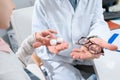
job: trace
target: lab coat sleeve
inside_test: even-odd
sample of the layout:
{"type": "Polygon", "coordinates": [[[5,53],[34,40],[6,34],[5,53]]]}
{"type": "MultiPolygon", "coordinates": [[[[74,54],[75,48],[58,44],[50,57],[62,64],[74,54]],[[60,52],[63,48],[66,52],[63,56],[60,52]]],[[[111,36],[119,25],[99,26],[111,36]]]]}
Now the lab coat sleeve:
{"type": "Polygon", "coordinates": [[[32,24],[32,30],[33,34],[35,32],[44,31],[42,30],[47,30],[48,28],[47,20],[46,17],[45,12],[42,5],[41,0],[36,0],[33,13],[32,24]]]}
{"type": "Polygon", "coordinates": [[[27,64],[26,59],[28,56],[31,56],[34,50],[34,47],[33,49],[32,44],[36,41],[34,35],[32,35],[30,36],[23,41],[20,47],[16,53],[17,57],[21,60],[20,61],[26,65],[27,64]]]}
{"type": "Polygon", "coordinates": [[[94,16],[93,17],[91,26],[89,36],[94,36],[95,35],[105,40],[105,41],[109,41],[108,40],[110,37],[110,29],[109,29],[107,24],[104,20],[103,14],[102,1],[103,0],[97,0],[96,3],[96,7],[94,11],[94,15],[93,13],[94,16]]]}
{"type": "MultiPolygon", "coordinates": [[[[111,32],[110,34],[110,29],[109,29],[107,24],[104,20],[103,14],[102,1],[103,0],[97,0],[96,3],[95,9],[93,15],[92,21],[89,34],[88,37],[93,36],[99,36],[97,37],[104,39],[102,40],[108,41],[109,37],[110,39],[111,32]]],[[[93,65],[93,62],[90,60],[85,60],[83,61],[86,66],[86,64],[89,65],[93,65]]]]}

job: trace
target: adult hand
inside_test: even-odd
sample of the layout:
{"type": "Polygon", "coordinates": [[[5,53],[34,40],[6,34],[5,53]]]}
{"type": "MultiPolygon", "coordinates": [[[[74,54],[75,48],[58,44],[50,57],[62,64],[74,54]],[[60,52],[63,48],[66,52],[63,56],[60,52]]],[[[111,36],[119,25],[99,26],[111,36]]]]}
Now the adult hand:
{"type": "Polygon", "coordinates": [[[37,42],[33,43],[33,47],[36,48],[40,47],[41,46],[45,45],[51,53],[58,54],[59,52],[68,48],[68,46],[67,42],[63,41],[62,43],[58,43],[55,45],[51,45],[50,42],[51,39],[57,39],[57,37],[52,34],[57,34],[57,32],[53,30],[45,30],[47,31],[37,32],[35,34],[36,41],[37,42]]]}
{"type": "MultiPolygon", "coordinates": [[[[71,55],[73,59],[91,59],[98,58],[104,53],[95,54],[91,54],[91,53],[84,45],[80,48],[76,48],[72,50],[71,55]]],[[[116,50],[117,50],[117,46],[110,44],[109,44],[105,41],[99,38],[91,38],[90,41],[95,43],[100,46],[102,47],[100,48],[105,48],[113,51],[116,50]]]]}
{"type": "Polygon", "coordinates": [[[64,41],[64,42],[56,44],[58,45],[53,46],[49,45],[51,46],[47,46],[48,49],[51,53],[58,54],[59,52],[68,48],[68,43],[64,41]]]}
{"type": "Polygon", "coordinates": [[[45,30],[47,31],[37,32],[35,34],[36,42],[32,44],[34,45],[31,45],[35,48],[37,48],[43,45],[47,46],[51,44],[49,43],[52,38],[54,38],[56,37],[52,34],[57,34],[57,32],[53,30],[45,30]]]}

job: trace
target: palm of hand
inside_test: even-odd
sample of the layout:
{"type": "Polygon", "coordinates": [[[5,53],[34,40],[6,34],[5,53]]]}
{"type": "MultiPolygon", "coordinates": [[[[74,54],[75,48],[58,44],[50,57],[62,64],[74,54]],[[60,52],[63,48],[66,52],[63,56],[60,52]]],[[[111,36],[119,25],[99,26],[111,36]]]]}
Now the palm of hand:
{"type": "Polygon", "coordinates": [[[52,45],[47,46],[48,49],[51,53],[58,54],[59,52],[68,48],[68,44],[65,42],[63,42],[54,46],[50,46],[52,45]]]}
{"type": "MultiPolygon", "coordinates": [[[[102,53],[96,54],[91,54],[91,53],[87,47],[83,45],[80,49],[75,48],[74,50],[73,48],[73,51],[71,53],[72,58],[75,59],[90,59],[99,58],[100,57],[102,53]]],[[[90,41],[91,41],[98,45],[102,48],[105,48],[113,51],[116,50],[117,50],[117,46],[110,44],[109,44],[105,41],[99,38],[91,38],[90,41]]],[[[99,48],[95,48],[97,49],[99,48]]],[[[96,50],[96,51],[97,51],[98,50],[96,50]]]]}

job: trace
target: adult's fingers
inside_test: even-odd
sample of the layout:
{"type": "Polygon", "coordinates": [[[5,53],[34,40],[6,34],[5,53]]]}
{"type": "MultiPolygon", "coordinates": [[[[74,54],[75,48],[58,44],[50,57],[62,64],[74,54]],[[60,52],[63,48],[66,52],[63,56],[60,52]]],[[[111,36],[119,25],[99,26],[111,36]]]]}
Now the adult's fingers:
{"type": "Polygon", "coordinates": [[[76,52],[73,52],[70,54],[72,58],[76,60],[76,59],[80,59],[80,53],[76,52]]]}
{"type": "Polygon", "coordinates": [[[103,40],[99,38],[91,38],[90,40],[94,42],[103,48],[106,48],[113,51],[118,49],[118,47],[112,44],[110,44],[103,40]]]}
{"type": "Polygon", "coordinates": [[[46,45],[49,44],[49,40],[51,39],[48,38],[39,36],[37,40],[35,41],[41,43],[42,45],[46,45]]]}
{"type": "Polygon", "coordinates": [[[49,35],[45,37],[51,39],[57,39],[57,37],[52,34],[49,35]]]}
{"type": "Polygon", "coordinates": [[[74,52],[79,52],[82,51],[78,48],[75,48],[71,51],[74,52]]]}
{"type": "Polygon", "coordinates": [[[50,35],[49,35],[46,37],[39,36],[37,40],[38,41],[42,43],[44,45],[50,45],[50,41],[51,39],[55,39],[57,37],[50,35]]]}
{"type": "Polygon", "coordinates": [[[58,54],[59,51],[57,50],[55,46],[49,46],[47,47],[50,52],[54,54],[58,54]]]}
{"type": "Polygon", "coordinates": [[[118,47],[114,45],[106,43],[105,45],[104,43],[102,47],[105,48],[109,49],[110,50],[114,51],[118,49],[118,47]]]}
{"type": "Polygon", "coordinates": [[[90,53],[84,46],[79,49],[75,48],[75,50],[74,48],[71,54],[71,57],[74,59],[79,59],[86,60],[84,59],[91,60],[97,58],[99,58],[102,54],[103,53],[95,55],[90,53]]]}
{"type": "Polygon", "coordinates": [[[57,34],[57,32],[53,30],[48,30],[41,32],[42,36],[44,36],[44,37],[49,35],[56,34],[57,34]]]}
{"type": "Polygon", "coordinates": [[[94,54],[90,53],[88,49],[86,47],[82,46],[81,49],[82,52],[86,54],[84,56],[83,54],[83,59],[85,56],[89,58],[87,59],[93,59],[98,58],[102,55],[104,54],[102,53],[98,54],[94,54]]]}
{"type": "Polygon", "coordinates": [[[64,42],[59,44],[58,44],[55,46],[58,51],[64,50],[68,48],[68,43],[64,42]]]}
{"type": "Polygon", "coordinates": [[[57,31],[49,29],[48,31],[51,33],[56,34],[57,34],[57,31]]]}

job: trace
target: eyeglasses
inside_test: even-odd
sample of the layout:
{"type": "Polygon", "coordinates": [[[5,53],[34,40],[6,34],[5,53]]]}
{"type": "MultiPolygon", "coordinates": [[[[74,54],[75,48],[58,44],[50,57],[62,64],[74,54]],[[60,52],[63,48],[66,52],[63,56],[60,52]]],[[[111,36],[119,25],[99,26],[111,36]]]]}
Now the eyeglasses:
{"type": "Polygon", "coordinates": [[[89,39],[85,37],[81,37],[76,44],[78,45],[82,45],[87,48],[90,53],[95,55],[100,54],[104,55],[104,53],[103,48],[94,42],[89,39]]]}

